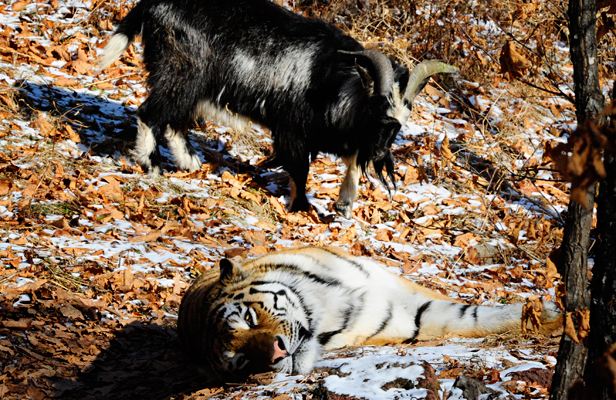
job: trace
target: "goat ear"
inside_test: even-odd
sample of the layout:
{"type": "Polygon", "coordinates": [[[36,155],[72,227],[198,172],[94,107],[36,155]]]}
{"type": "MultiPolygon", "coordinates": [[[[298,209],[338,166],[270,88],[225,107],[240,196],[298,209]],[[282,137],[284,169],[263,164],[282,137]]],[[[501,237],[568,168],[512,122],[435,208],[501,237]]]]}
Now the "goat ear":
{"type": "Polygon", "coordinates": [[[367,68],[364,67],[358,64],[356,59],[356,68],[360,76],[361,81],[363,86],[366,90],[370,96],[374,93],[374,80],[371,76],[367,68]]]}
{"type": "Polygon", "coordinates": [[[221,284],[229,283],[233,278],[242,275],[243,270],[240,264],[235,261],[225,258],[220,261],[220,276],[219,280],[221,284]]]}

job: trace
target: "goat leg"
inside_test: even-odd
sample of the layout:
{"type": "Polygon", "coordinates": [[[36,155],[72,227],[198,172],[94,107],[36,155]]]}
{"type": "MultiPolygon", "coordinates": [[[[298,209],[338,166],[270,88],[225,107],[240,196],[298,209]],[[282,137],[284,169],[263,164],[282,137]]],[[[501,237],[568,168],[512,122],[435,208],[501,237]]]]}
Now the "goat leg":
{"type": "Polygon", "coordinates": [[[133,155],[138,164],[148,173],[153,177],[162,176],[161,163],[161,156],[158,147],[158,131],[161,129],[157,127],[151,127],[140,119],[138,119],[138,131],[135,146],[133,151],[133,155]]]}
{"type": "Polygon", "coordinates": [[[294,163],[290,165],[288,164],[284,166],[284,169],[288,171],[291,179],[291,195],[289,211],[291,212],[304,211],[308,211],[310,207],[306,194],[306,185],[309,168],[308,156],[305,156],[302,161],[294,163]]]}
{"type": "Polygon", "coordinates": [[[357,163],[357,158],[358,154],[357,152],[352,156],[342,158],[347,168],[346,174],[340,189],[339,198],[334,205],[337,214],[347,219],[352,219],[352,210],[354,201],[357,199],[358,193],[358,188],[360,173],[360,167],[357,163]]]}

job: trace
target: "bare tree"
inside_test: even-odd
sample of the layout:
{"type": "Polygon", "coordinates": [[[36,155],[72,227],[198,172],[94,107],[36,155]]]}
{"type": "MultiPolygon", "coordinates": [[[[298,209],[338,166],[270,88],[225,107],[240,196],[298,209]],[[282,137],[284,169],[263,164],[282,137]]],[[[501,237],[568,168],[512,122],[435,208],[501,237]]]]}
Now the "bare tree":
{"type": "MultiPolygon", "coordinates": [[[[604,163],[607,177],[599,183],[599,193],[597,199],[597,239],[591,287],[590,330],[588,345],[588,360],[584,374],[584,378],[587,388],[592,388],[596,400],[605,400],[616,397],[616,388],[608,388],[603,378],[603,370],[605,366],[595,363],[616,341],[616,177],[616,153],[611,149],[605,152],[604,163]]],[[[616,115],[612,115],[610,125],[606,130],[611,135],[616,134],[616,115]]],[[[613,90],[613,97],[616,98],[616,86],[613,90]]]]}
{"type": "MultiPolygon", "coordinates": [[[[599,82],[597,57],[596,20],[597,7],[596,0],[570,0],[568,13],[569,21],[571,59],[574,67],[574,77],[577,124],[582,124],[588,119],[594,119],[604,107],[604,101],[599,82]]],[[[592,184],[587,193],[587,203],[590,209],[586,209],[574,201],[570,201],[561,251],[560,263],[566,290],[564,302],[566,313],[586,309],[590,306],[590,298],[588,294],[588,274],[587,263],[592,215],[596,186],[592,184]]],[[[550,400],[562,400],[568,398],[568,391],[575,381],[582,378],[586,364],[587,350],[584,342],[576,343],[567,335],[563,335],[560,346],[557,365],[552,385],[550,400]]]]}

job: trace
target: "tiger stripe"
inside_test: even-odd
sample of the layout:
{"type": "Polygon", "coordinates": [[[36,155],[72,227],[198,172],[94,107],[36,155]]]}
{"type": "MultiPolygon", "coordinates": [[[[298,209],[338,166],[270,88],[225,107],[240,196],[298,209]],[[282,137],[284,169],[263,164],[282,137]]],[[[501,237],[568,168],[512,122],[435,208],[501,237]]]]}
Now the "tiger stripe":
{"type": "MultiPolygon", "coordinates": [[[[287,373],[308,373],[324,350],[347,346],[374,344],[410,343],[416,340],[434,339],[450,334],[468,337],[480,337],[491,333],[520,332],[522,304],[511,304],[499,307],[473,306],[455,301],[440,293],[431,291],[389,271],[384,266],[365,258],[355,257],[333,248],[302,247],[280,251],[240,263],[230,260],[221,260],[221,269],[213,268],[194,281],[182,300],[178,328],[183,346],[202,366],[209,376],[228,381],[242,379],[251,374],[274,370],[287,373]]],[[[544,302],[544,311],[541,316],[543,332],[548,332],[560,326],[563,317],[552,303],[544,302]]]]}

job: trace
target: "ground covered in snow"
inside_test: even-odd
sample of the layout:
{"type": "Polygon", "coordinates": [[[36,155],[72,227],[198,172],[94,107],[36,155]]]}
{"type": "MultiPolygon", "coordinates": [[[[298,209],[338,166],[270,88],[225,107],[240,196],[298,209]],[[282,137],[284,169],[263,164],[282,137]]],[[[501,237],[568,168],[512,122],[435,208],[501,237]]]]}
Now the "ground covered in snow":
{"type": "Polygon", "coordinates": [[[506,335],[471,341],[454,337],[406,346],[346,348],[327,354],[310,376],[258,375],[246,384],[209,388],[179,349],[175,328],[181,296],[194,278],[224,257],[252,257],[295,245],[332,245],[379,261],[424,286],[472,304],[501,304],[539,297],[554,301],[558,274],[548,257],[560,244],[569,188],[555,171],[548,152],[576,123],[570,102],[572,70],[556,17],[560,3],[529,2],[518,8],[478,1],[441,11],[419,1],[411,17],[395,7],[376,6],[357,20],[351,12],[322,13],[368,45],[410,64],[411,57],[441,58],[445,50],[461,72],[448,80],[433,81],[419,97],[410,120],[394,143],[398,190],[391,194],[372,177],[363,178],[353,220],[342,220],[332,212],[345,166],[326,154],[313,162],[308,184],[312,210],[307,213],[286,213],[288,176],[281,170],[264,170],[257,165],[272,149],[267,131],[258,127],[243,136],[206,121],[190,133],[204,163],[200,172],[177,172],[169,162],[165,179],[151,180],[133,162],[129,153],[136,132],[135,109],[147,95],[138,42],[118,62],[101,74],[94,67],[113,26],[132,6],[132,1],[12,0],[0,5],[0,398],[46,398],[84,399],[327,398],[335,399],[460,398],[462,391],[451,386],[459,374],[476,378],[506,398],[545,398],[560,338],[506,335]],[[406,27],[361,23],[369,18],[417,19],[417,32],[403,37],[406,27]],[[512,79],[518,76],[554,92],[548,93],[512,79]],[[548,22],[541,29],[529,30],[534,17],[548,22]]]}

